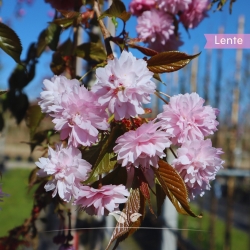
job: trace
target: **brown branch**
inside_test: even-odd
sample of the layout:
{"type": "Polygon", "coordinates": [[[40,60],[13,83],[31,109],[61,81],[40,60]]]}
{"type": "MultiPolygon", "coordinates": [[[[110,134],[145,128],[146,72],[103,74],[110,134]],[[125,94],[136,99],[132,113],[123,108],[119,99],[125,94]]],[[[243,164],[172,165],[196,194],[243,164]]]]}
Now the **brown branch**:
{"type": "Polygon", "coordinates": [[[99,3],[98,0],[95,0],[94,2],[94,6],[93,8],[97,16],[97,18],[102,34],[104,38],[105,45],[107,53],[107,58],[111,60],[115,59],[114,58],[113,52],[110,44],[111,36],[110,32],[108,31],[103,22],[102,19],[99,19],[100,15],[101,16],[99,3]]]}

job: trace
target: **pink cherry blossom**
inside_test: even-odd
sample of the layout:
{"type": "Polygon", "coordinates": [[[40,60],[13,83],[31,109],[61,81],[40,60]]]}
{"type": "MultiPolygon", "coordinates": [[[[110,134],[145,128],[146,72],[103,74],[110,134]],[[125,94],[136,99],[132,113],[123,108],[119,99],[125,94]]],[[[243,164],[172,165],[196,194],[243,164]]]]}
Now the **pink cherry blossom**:
{"type": "Polygon", "coordinates": [[[149,10],[156,5],[156,4],[155,0],[132,0],[129,6],[130,11],[133,15],[137,16],[141,15],[143,11],[149,10]]]}
{"type": "Polygon", "coordinates": [[[64,76],[54,76],[49,80],[45,79],[43,83],[44,84],[44,88],[42,92],[40,94],[40,101],[37,103],[39,104],[41,108],[43,113],[52,113],[51,109],[52,105],[57,105],[61,103],[62,96],[64,93],[68,93],[72,92],[75,88],[79,88],[80,86],[79,81],[75,79],[71,80],[68,79],[64,76]]]}
{"type": "Polygon", "coordinates": [[[153,43],[157,42],[159,44],[165,45],[168,39],[169,41],[170,37],[170,36],[174,34],[174,32],[173,17],[165,12],[157,9],[153,9],[149,11],[144,11],[141,16],[139,16],[137,20],[138,24],[136,28],[138,35],[138,36],[143,42],[148,43],[153,43]]]}
{"type": "Polygon", "coordinates": [[[80,207],[84,209],[88,214],[101,216],[102,215],[108,215],[110,211],[111,212],[118,210],[119,206],[119,204],[124,203],[127,201],[127,197],[129,196],[129,192],[125,188],[125,186],[121,185],[115,186],[117,185],[107,185],[103,186],[99,189],[95,189],[91,187],[87,186],[82,186],[78,195],[78,199],[75,201],[75,205],[80,205],[80,207]]]}
{"type": "Polygon", "coordinates": [[[187,9],[189,5],[192,1],[193,0],[156,0],[157,3],[160,10],[163,10],[171,13],[172,14],[176,14],[180,11],[183,11],[187,9]]]}
{"type": "Polygon", "coordinates": [[[42,177],[48,176],[52,176],[52,179],[48,181],[45,186],[45,190],[48,191],[54,190],[52,197],[56,197],[57,192],[61,199],[68,202],[72,199],[73,195],[77,193],[80,185],[80,182],[86,180],[91,169],[91,164],[86,161],[87,160],[82,159],[82,155],[79,149],[69,146],[64,149],[62,145],[58,145],[54,151],[50,146],[48,152],[48,158],[43,157],[39,158],[39,161],[35,163],[41,170],[38,171],[38,175],[42,177]]]}
{"type": "Polygon", "coordinates": [[[156,87],[154,82],[150,80],[154,74],[148,70],[146,62],[142,59],[137,59],[129,52],[123,51],[119,59],[109,60],[107,65],[103,68],[98,68],[96,71],[96,75],[98,82],[92,87],[92,91],[99,97],[98,101],[103,107],[108,109],[111,113],[115,115],[115,119],[118,120],[125,118],[135,117],[139,114],[143,114],[144,110],[142,104],[150,103],[151,98],[150,95],[154,93],[156,87]]]}
{"type": "Polygon", "coordinates": [[[191,29],[197,27],[200,22],[205,18],[203,17],[207,17],[208,5],[209,7],[210,0],[192,0],[192,1],[189,6],[188,9],[181,13],[180,18],[180,20],[186,28],[190,28],[191,29]]]}
{"type": "Polygon", "coordinates": [[[114,152],[117,153],[117,162],[125,166],[129,165],[131,163],[136,167],[140,166],[145,169],[149,169],[150,165],[158,169],[158,164],[159,158],[163,158],[165,156],[164,149],[169,147],[171,143],[167,137],[165,132],[160,129],[161,124],[150,121],[149,123],[145,123],[135,130],[136,131],[131,130],[125,133],[116,140],[117,145],[114,148],[114,152]]]}
{"type": "Polygon", "coordinates": [[[78,147],[79,145],[90,146],[98,141],[98,136],[99,132],[98,129],[102,130],[106,130],[110,127],[107,121],[108,117],[107,113],[105,111],[97,101],[95,94],[89,91],[83,86],[70,93],[66,93],[62,95],[62,99],[60,105],[55,105],[50,108],[55,113],[51,115],[55,118],[51,121],[55,124],[55,130],[60,131],[60,137],[62,141],[68,138],[68,144],[78,147]]]}
{"type": "Polygon", "coordinates": [[[158,52],[171,51],[178,50],[178,49],[182,44],[183,46],[183,42],[173,34],[174,35],[171,35],[164,45],[159,41],[157,40],[154,42],[150,42],[148,43],[148,47],[158,52]]]}
{"type": "Polygon", "coordinates": [[[172,138],[171,140],[173,144],[180,144],[186,142],[184,141],[199,139],[197,140],[202,140],[206,136],[213,134],[217,130],[216,126],[219,124],[216,120],[216,116],[220,112],[210,106],[203,106],[205,101],[196,93],[192,93],[183,95],[181,94],[171,97],[168,105],[163,106],[164,111],[157,116],[162,122],[162,128],[166,130],[168,134],[172,134],[172,138]]]}
{"type": "Polygon", "coordinates": [[[220,159],[220,155],[223,153],[221,149],[212,148],[212,144],[210,139],[204,140],[206,141],[200,140],[188,141],[183,144],[177,151],[177,159],[173,160],[172,165],[179,173],[183,179],[188,189],[190,198],[195,198],[196,195],[204,196],[205,190],[210,190],[210,186],[209,182],[215,179],[215,176],[219,169],[221,169],[224,162],[220,159]]]}

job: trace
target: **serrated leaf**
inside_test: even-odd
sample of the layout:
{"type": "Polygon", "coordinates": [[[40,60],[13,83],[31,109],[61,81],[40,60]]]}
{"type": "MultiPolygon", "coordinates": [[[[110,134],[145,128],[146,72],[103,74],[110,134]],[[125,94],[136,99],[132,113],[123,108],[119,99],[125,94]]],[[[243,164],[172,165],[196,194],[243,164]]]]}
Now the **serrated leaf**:
{"type": "Polygon", "coordinates": [[[160,73],[173,72],[178,70],[182,68],[187,65],[190,61],[200,55],[200,53],[195,55],[187,55],[186,53],[175,51],[167,51],[169,52],[164,52],[158,53],[158,54],[151,57],[147,62],[147,66],[150,71],[154,73],[160,73]]]}
{"type": "Polygon", "coordinates": [[[60,75],[61,74],[65,71],[66,67],[66,64],[64,60],[63,59],[62,55],[60,51],[55,51],[57,52],[54,52],[52,56],[52,60],[50,64],[50,68],[52,72],[56,75],[60,75]]]}
{"type": "Polygon", "coordinates": [[[21,124],[20,123],[25,116],[26,114],[26,112],[29,106],[29,103],[27,95],[23,93],[19,93],[14,91],[9,91],[7,94],[7,100],[8,106],[13,116],[15,117],[17,124],[21,124]]]}
{"type": "Polygon", "coordinates": [[[26,123],[28,127],[30,130],[30,139],[32,140],[36,131],[36,130],[40,124],[40,123],[45,116],[46,115],[41,112],[41,109],[39,105],[34,105],[30,106],[27,112],[26,119],[26,123]]]}
{"type": "Polygon", "coordinates": [[[169,164],[166,162],[162,160],[161,159],[158,163],[159,167],[158,169],[153,168],[156,177],[159,182],[160,183],[163,190],[170,200],[175,207],[178,212],[182,214],[188,214],[194,217],[201,217],[201,215],[195,215],[191,210],[190,205],[189,207],[188,192],[185,185],[185,184],[183,180],[176,170],[169,164]]]}
{"type": "Polygon", "coordinates": [[[41,57],[40,56],[47,46],[49,46],[51,50],[56,50],[57,45],[58,43],[61,30],[60,26],[54,23],[50,23],[47,29],[43,30],[40,34],[38,39],[37,48],[37,57],[41,57]]]}
{"type": "Polygon", "coordinates": [[[84,183],[88,184],[93,182],[96,181],[96,177],[97,177],[101,174],[107,173],[111,171],[114,167],[116,163],[116,161],[112,161],[111,159],[116,155],[113,153],[106,153],[102,160],[101,161],[92,171],[89,177],[84,183]]]}
{"type": "Polygon", "coordinates": [[[77,47],[75,52],[76,56],[80,57],[86,60],[86,61],[90,61],[93,60],[97,62],[101,62],[107,59],[107,56],[102,44],[100,43],[94,43],[90,42],[92,43],[85,43],[78,46],[77,47]]]}
{"type": "Polygon", "coordinates": [[[60,27],[65,29],[68,28],[73,25],[74,21],[74,18],[66,19],[67,18],[63,18],[61,19],[57,19],[53,21],[54,23],[60,26],[60,27]]]}
{"type": "Polygon", "coordinates": [[[144,197],[143,196],[140,192],[139,188],[136,188],[131,191],[127,202],[122,212],[122,213],[126,215],[124,217],[128,219],[124,221],[122,219],[122,223],[117,222],[116,226],[113,232],[110,240],[106,249],[107,250],[114,241],[117,240],[113,250],[118,246],[119,242],[126,239],[126,238],[137,230],[141,224],[143,217],[144,216],[138,216],[138,214],[143,215],[144,215],[145,201],[144,197]],[[137,219],[135,221],[133,215],[134,214],[136,214],[137,219]]]}
{"type": "Polygon", "coordinates": [[[21,64],[20,58],[22,50],[22,46],[19,38],[15,32],[10,28],[6,25],[0,22],[0,48],[3,50],[15,60],[16,62],[21,64]]]}
{"type": "Polygon", "coordinates": [[[152,49],[140,46],[133,43],[128,43],[128,46],[131,48],[137,49],[138,50],[144,54],[144,55],[149,56],[153,56],[158,54],[158,52],[152,49]]]}
{"type": "Polygon", "coordinates": [[[72,54],[73,49],[74,45],[70,38],[67,39],[67,40],[60,45],[57,49],[57,51],[61,52],[61,55],[64,56],[68,56],[72,54]]]}
{"type": "Polygon", "coordinates": [[[121,19],[125,22],[128,21],[131,15],[129,12],[126,12],[126,8],[124,4],[124,3],[119,0],[114,0],[109,9],[102,13],[99,19],[101,19],[107,16],[113,18],[111,17],[116,17],[121,19]]]}
{"type": "MultiPolygon", "coordinates": [[[[98,146],[94,146],[96,150],[93,152],[96,152],[91,158],[89,162],[93,162],[92,168],[92,172],[90,176],[84,183],[90,183],[90,179],[91,180],[96,176],[95,173],[108,170],[109,171],[114,168],[115,162],[115,161],[111,163],[107,166],[103,166],[99,164],[104,160],[104,164],[109,160],[114,157],[113,150],[114,145],[116,140],[120,135],[120,130],[118,126],[115,127],[114,126],[110,133],[103,141],[99,142],[98,146]],[[105,155],[108,158],[104,159],[105,155]],[[100,170],[97,169],[100,168],[100,170]]],[[[83,154],[83,159],[84,157],[84,152],[83,154]]],[[[91,150],[92,146],[91,148],[88,150],[91,150]]]]}

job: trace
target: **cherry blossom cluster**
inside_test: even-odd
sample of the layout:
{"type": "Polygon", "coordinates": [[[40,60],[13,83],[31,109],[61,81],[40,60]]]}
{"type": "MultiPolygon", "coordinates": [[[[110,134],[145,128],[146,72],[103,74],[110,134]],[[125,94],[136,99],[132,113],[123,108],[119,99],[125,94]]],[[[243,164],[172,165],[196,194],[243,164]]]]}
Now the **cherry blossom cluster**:
{"type": "Polygon", "coordinates": [[[207,12],[210,0],[133,0],[130,4],[130,11],[133,15],[137,16],[137,20],[138,24],[136,28],[139,38],[144,42],[148,44],[149,48],[153,49],[159,52],[164,51],[177,50],[183,43],[180,39],[180,34],[176,30],[176,26],[178,23],[182,23],[186,29],[190,29],[194,28],[207,16],[207,12]]]}
{"type": "Polygon", "coordinates": [[[50,80],[44,80],[44,89],[41,93],[39,104],[42,111],[51,117],[54,124],[54,129],[60,133],[60,138],[64,143],[57,145],[55,149],[48,147],[48,157],[43,157],[35,164],[40,168],[38,175],[42,177],[51,176],[45,187],[45,191],[52,191],[53,198],[58,194],[60,198],[66,202],[72,201],[91,215],[105,215],[119,209],[119,204],[126,202],[129,196],[129,190],[137,167],[144,175],[150,187],[154,185],[154,173],[153,168],[158,168],[158,161],[166,156],[165,150],[172,145],[178,146],[177,157],[172,163],[173,167],[178,171],[185,182],[191,198],[198,194],[203,195],[204,191],[210,188],[209,182],[214,179],[217,172],[222,166],[223,161],[220,159],[221,149],[212,148],[211,140],[204,138],[216,132],[218,123],[215,119],[219,111],[209,106],[203,106],[204,100],[195,93],[175,96],[171,97],[169,103],[164,106],[164,111],[153,120],[141,119],[140,115],[146,113],[143,104],[150,103],[151,96],[156,90],[156,84],[151,80],[153,73],[148,70],[146,61],[136,58],[129,52],[123,51],[120,57],[113,60],[109,60],[106,66],[96,70],[97,83],[89,90],[83,86],[75,79],[69,80],[63,76],[55,76],[50,80]],[[92,170],[91,164],[83,159],[81,147],[90,147],[98,144],[102,134],[108,135],[110,131],[110,123],[111,119],[118,124],[123,124],[125,120],[127,131],[116,139],[113,151],[116,155],[117,164],[127,169],[127,186],[121,185],[99,185],[97,189],[82,183],[88,179],[92,170]],[[130,123],[129,118],[136,122],[130,123]]]}
{"type": "Polygon", "coordinates": [[[205,137],[213,134],[217,129],[218,121],[216,121],[216,117],[219,113],[219,109],[215,109],[210,106],[203,106],[205,101],[195,93],[190,94],[171,96],[169,104],[163,106],[164,111],[157,116],[162,124],[162,129],[172,135],[170,139],[173,144],[181,147],[177,151],[177,158],[172,162],[172,166],[179,172],[185,183],[189,192],[190,198],[195,198],[196,194],[202,196],[205,190],[209,190],[210,186],[209,182],[215,179],[215,175],[222,166],[223,162],[220,158],[220,154],[224,153],[219,149],[213,148],[210,138],[205,140],[205,137]]]}

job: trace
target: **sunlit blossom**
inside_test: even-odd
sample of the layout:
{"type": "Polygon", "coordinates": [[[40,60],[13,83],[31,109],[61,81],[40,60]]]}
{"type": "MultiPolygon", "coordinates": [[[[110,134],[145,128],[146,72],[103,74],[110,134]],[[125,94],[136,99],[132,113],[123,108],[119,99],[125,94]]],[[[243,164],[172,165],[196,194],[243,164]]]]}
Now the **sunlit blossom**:
{"type": "Polygon", "coordinates": [[[146,62],[142,59],[137,59],[129,52],[123,51],[119,59],[109,60],[107,65],[103,68],[98,68],[96,71],[96,75],[98,82],[92,87],[92,91],[98,96],[98,101],[103,107],[108,109],[114,115],[116,120],[120,120],[124,118],[136,117],[139,114],[143,114],[144,110],[142,104],[150,103],[151,98],[150,95],[154,93],[156,87],[154,82],[150,80],[154,74],[148,70],[146,62]]]}
{"type": "Polygon", "coordinates": [[[215,179],[215,176],[218,170],[222,168],[223,161],[220,159],[220,155],[223,153],[221,149],[217,149],[212,147],[212,143],[210,139],[205,140],[200,140],[188,141],[182,144],[181,148],[177,149],[177,159],[173,160],[172,165],[179,173],[183,179],[188,189],[190,198],[195,198],[196,195],[204,196],[205,190],[210,190],[210,181],[215,179]]]}
{"type": "Polygon", "coordinates": [[[60,137],[62,141],[68,138],[68,143],[73,146],[78,147],[79,145],[90,146],[98,141],[99,130],[107,130],[109,127],[108,121],[107,123],[108,116],[103,107],[97,102],[97,98],[94,93],[90,92],[83,85],[76,91],[62,95],[62,99],[60,104],[52,106],[51,109],[54,113],[52,116],[55,118],[51,121],[55,124],[55,130],[60,131],[60,137]]]}
{"type": "Polygon", "coordinates": [[[53,105],[60,105],[62,99],[62,95],[65,93],[69,93],[73,91],[74,91],[75,88],[80,88],[79,81],[75,79],[71,80],[68,79],[64,76],[59,75],[61,76],[55,76],[50,79],[52,80],[45,79],[43,82],[44,86],[43,90],[40,94],[40,100],[38,103],[40,106],[43,113],[51,113],[52,111],[51,109],[53,105]]]}
{"type": "Polygon", "coordinates": [[[80,182],[86,180],[91,169],[91,164],[86,161],[82,159],[82,155],[79,149],[69,146],[64,149],[62,145],[58,145],[54,151],[50,146],[48,152],[48,158],[43,157],[39,158],[39,161],[35,163],[41,170],[38,171],[38,175],[42,177],[47,176],[52,176],[52,179],[48,181],[45,187],[46,192],[54,190],[51,197],[55,197],[57,193],[62,200],[69,202],[73,196],[77,194],[80,182]]]}
{"type": "Polygon", "coordinates": [[[149,169],[150,165],[157,168],[159,159],[165,157],[164,149],[170,146],[171,143],[165,132],[158,128],[162,125],[159,123],[154,123],[153,121],[143,124],[135,130],[131,130],[125,133],[116,140],[117,145],[114,148],[114,152],[117,153],[117,160],[122,166],[126,166],[131,163],[136,167],[142,166],[140,167],[149,169]]]}
{"type": "Polygon", "coordinates": [[[119,204],[125,203],[129,194],[128,190],[126,190],[125,186],[121,185],[115,186],[117,185],[105,185],[98,189],[97,189],[87,186],[82,186],[78,195],[78,199],[75,201],[75,205],[78,205],[85,210],[88,214],[101,216],[102,215],[107,215],[111,212],[118,210],[119,210],[119,204]]]}
{"type": "Polygon", "coordinates": [[[162,128],[166,130],[168,134],[172,134],[172,138],[171,141],[175,144],[180,144],[186,142],[184,141],[199,139],[204,139],[204,137],[213,134],[217,129],[218,121],[216,121],[216,116],[220,112],[210,106],[203,106],[205,100],[200,97],[197,93],[192,93],[190,94],[181,94],[171,97],[168,105],[163,106],[164,111],[157,116],[162,123],[162,128]]]}

